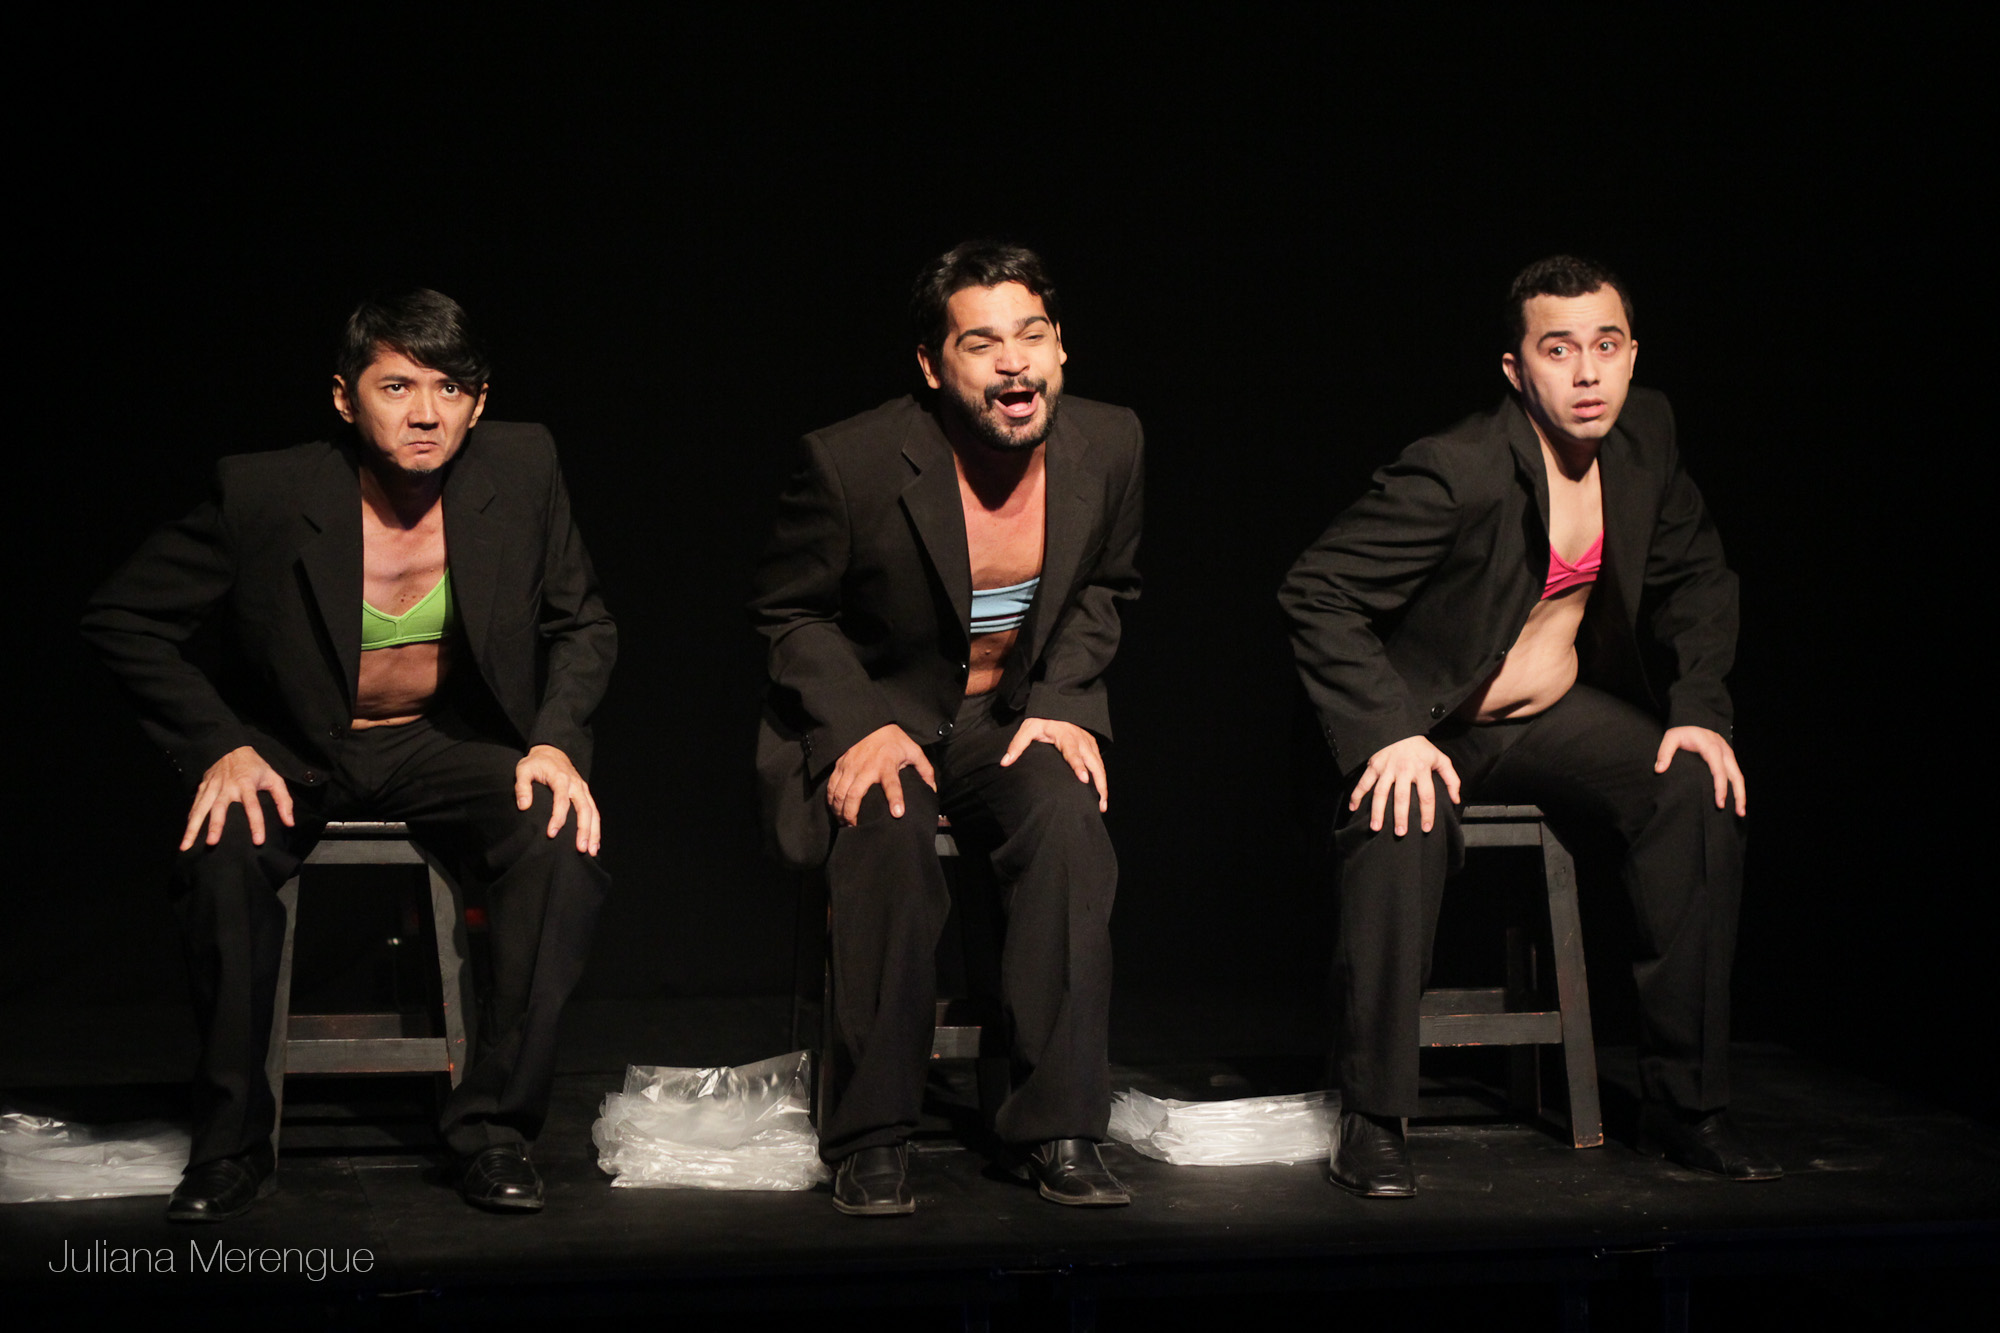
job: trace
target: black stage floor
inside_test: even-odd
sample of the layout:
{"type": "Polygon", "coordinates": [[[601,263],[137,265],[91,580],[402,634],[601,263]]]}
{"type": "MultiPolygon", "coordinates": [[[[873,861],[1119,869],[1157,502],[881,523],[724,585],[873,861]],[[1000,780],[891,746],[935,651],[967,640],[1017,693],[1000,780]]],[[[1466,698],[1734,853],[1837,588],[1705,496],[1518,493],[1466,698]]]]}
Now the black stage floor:
{"type": "MultiPolygon", "coordinates": [[[[661,1027],[641,1006],[580,1006],[551,1122],[535,1155],[550,1188],[547,1211],[531,1218],[480,1215],[458,1201],[416,1127],[350,1119],[393,1114],[410,1081],[294,1083],[279,1193],[240,1221],[206,1229],[168,1227],[158,1198],[0,1206],[0,1274],[12,1310],[31,1300],[147,1313],[191,1304],[217,1327],[282,1320],[337,1327],[495,1327],[559,1316],[609,1319],[739,1311],[777,1327],[1207,1327],[1311,1312],[1313,1323],[1502,1328],[1744,1327],[1776,1321],[1890,1322],[1905,1328],[1989,1327],[2000,1238],[2000,1154],[1987,1127],[1771,1045],[1736,1048],[1737,1114],[1787,1165],[1780,1183],[1732,1184],[1651,1161],[1630,1150],[1635,1081],[1630,1051],[1602,1051],[1608,1146],[1576,1152],[1545,1130],[1486,1113],[1467,1071],[1430,1078],[1443,1117],[1411,1128],[1421,1193],[1412,1201],[1359,1201],[1328,1185],[1323,1162],[1244,1168],[1171,1167],[1114,1145],[1105,1154],[1135,1194],[1131,1208],[1096,1212],[1051,1206],[946,1134],[925,1138],[912,1158],[918,1215],[868,1221],[837,1216],[824,1195],[616,1189],[597,1168],[588,1130],[603,1096],[619,1086],[618,1048],[648,1063],[741,1062],[777,1051],[782,1001],[679,1002],[676,1038],[632,1044],[632,1027],[661,1027]],[[216,1246],[369,1253],[371,1271],[348,1277],[189,1275],[191,1243],[209,1255],[216,1246]],[[107,1251],[167,1248],[175,1277],[49,1271],[101,1243],[107,1251]]],[[[0,1070],[8,1104],[86,1119],[170,1109],[177,1094],[166,1080],[108,1085],[78,1068],[89,1041],[47,1039],[0,1070]]],[[[1312,1064],[1268,1051],[1231,1059],[1163,1058],[1115,1068],[1113,1085],[1194,1099],[1298,1090],[1315,1082],[1312,1064]]],[[[170,1016],[126,1066],[161,1072],[186,1056],[170,1016]]]]}

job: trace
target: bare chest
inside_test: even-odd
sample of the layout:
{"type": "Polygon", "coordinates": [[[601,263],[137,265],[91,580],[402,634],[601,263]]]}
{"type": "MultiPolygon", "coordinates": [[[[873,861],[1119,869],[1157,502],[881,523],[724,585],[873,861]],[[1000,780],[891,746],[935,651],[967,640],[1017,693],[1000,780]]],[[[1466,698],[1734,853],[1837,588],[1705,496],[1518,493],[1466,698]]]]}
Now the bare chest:
{"type": "Polygon", "coordinates": [[[447,569],[447,554],[442,509],[437,507],[414,527],[405,529],[385,524],[364,504],[363,509],[363,598],[371,605],[389,615],[401,615],[431,592],[447,569]]]}
{"type": "Polygon", "coordinates": [[[1549,468],[1550,508],[1550,542],[1555,551],[1572,564],[1579,561],[1603,532],[1604,520],[1599,467],[1594,463],[1581,478],[1570,479],[1554,468],[1549,468]]]}
{"type": "Polygon", "coordinates": [[[1046,491],[1039,474],[996,507],[985,505],[967,484],[960,484],[973,588],[1009,587],[1040,575],[1045,547],[1046,491]]]}

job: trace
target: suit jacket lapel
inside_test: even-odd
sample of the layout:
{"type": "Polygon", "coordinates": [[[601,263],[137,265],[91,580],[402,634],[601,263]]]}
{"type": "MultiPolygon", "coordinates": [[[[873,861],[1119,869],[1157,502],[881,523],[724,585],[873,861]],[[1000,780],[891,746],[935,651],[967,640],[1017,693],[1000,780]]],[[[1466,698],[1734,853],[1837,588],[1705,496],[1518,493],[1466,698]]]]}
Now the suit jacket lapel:
{"type": "Polygon", "coordinates": [[[357,688],[361,630],[362,574],[362,544],[359,489],[355,464],[344,449],[330,450],[306,484],[301,512],[312,532],[301,544],[298,552],[327,641],[332,645],[340,671],[341,686],[351,712],[357,688]]]}
{"type": "Polygon", "coordinates": [[[494,616],[493,610],[499,582],[501,552],[505,538],[504,523],[487,511],[497,493],[478,455],[476,430],[454,462],[443,495],[447,558],[466,639],[474,659],[484,671],[487,643],[494,616]]]}
{"type": "Polygon", "coordinates": [[[1644,502],[1644,489],[1632,466],[1631,440],[1621,428],[1614,428],[1605,440],[1598,457],[1605,531],[1599,580],[1612,595],[1620,616],[1629,624],[1635,623],[1645,574],[1646,556],[1652,536],[1644,502]]]}
{"type": "Polygon", "coordinates": [[[1058,619],[1077,573],[1083,545],[1098,508],[1097,497],[1091,494],[1096,477],[1087,467],[1083,437],[1059,417],[1045,448],[1045,544],[1041,580],[1021,638],[1023,663],[1037,662],[1058,619]]]}
{"type": "Polygon", "coordinates": [[[966,635],[971,611],[971,582],[968,542],[957,475],[950,447],[937,423],[926,413],[905,435],[902,453],[916,473],[901,491],[901,503],[926,550],[955,612],[955,623],[961,636],[966,635]]]}
{"type": "Polygon", "coordinates": [[[1538,571],[1538,577],[1545,579],[1549,560],[1550,496],[1546,465],[1539,439],[1525,412],[1515,399],[1512,412],[1505,414],[1507,442],[1514,456],[1516,471],[1528,485],[1533,495],[1541,526],[1542,539],[1537,548],[1528,552],[1531,566],[1538,571]]]}

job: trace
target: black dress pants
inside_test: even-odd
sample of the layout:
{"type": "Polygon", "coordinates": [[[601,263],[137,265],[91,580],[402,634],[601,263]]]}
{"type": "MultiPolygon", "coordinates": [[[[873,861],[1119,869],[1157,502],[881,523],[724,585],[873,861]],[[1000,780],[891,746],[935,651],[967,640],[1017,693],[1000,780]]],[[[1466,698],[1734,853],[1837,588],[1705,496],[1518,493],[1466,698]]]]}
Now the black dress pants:
{"type": "Polygon", "coordinates": [[[1052,745],[1033,742],[1009,768],[998,766],[1020,723],[995,720],[992,695],[966,698],[949,739],[926,748],[940,783],[935,793],[910,769],[900,775],[906,813],[893,818],[879,787],[866,794],[855,827],[839,829],[826,867],[830,904],[837,1084],[821,1135],[823,1156],[832,1163],[862,1149],[904,1141],[918,1122],[934,1024],[937,945],[950,908],[949,892],[934,849],[938,816],[947,815],[956,831],[990,846],[1006,924],[1001,963],[1002,1002],[1009,1027],[1014,1082],[995,1124],[1003,1142],[1026,1144],[1071,1137],[1103,1138],[1110,1108],[1107,1035],[1111,975],[1110,918],[1118,868],[1092,785],[1080,781],[1052,745]]]}
{"type": "Polygon", "coordinates": [[[265,842],[254,846],[242,807],[231,807],[221,842],[212,847],[200,840],[176,862],[176,887],[203,1050],[195,1081],[192,1166],[243,1153],[270,1138],[276,1108],[264,1073],[285,924],[277,891],[297,871],[330,819],[406,820],[414,837],[466,882],[486,889],[494,983],[475,1051],[441,1115],[440,1136],[459,1155],[535,1138],[545,1117],[553,1079],[558,1017],[584,966],[596,917],[610,878],[595,858],[576,852],[574,815],[554,840],[545,836],[553,805],[550,791],[537,783],[528,811],[516,808],[513,770],[523,752],[480,735],[449,711],[407,725],[354,730],[336,743],[335,762],[325,784],[290,786],[297,824],[287,829],[263,795],[265,842]]]}
{"type": "MultiPolygon", "coordinates": [[[[1689,1111],[1719,1110],[1730,1100],[1726,1062],[1729,1022],[1729,977],[1734,955],[1742,877],[1743,831],[1733,805],[1717,809],[1710,770],[1694,753],[1677,752],[1664,775],[1652,771],[1663,730],[1651,716],[1612,696],[1579,684],[1550,709],[1527,719],[1480,725],[1449,721],[1429,736],[1455,765],[1465,802],[1536,804],[1557,824],[1584,819],[1611,827],[1625,844],[1624,880],[1637,922],[1638,956],[1633,963],[1641,1016],[1640,1074],[1645,1098],[1689,1111]]],[[[1462,865],[1463,843],[1457,814],[1441,782],[1434,781],[1437,814],[1432,832],[1422,833],[1413,792],[1407,834],[1398,838],[1387,812],[1380,833],[1369,830],[1370,796],[1351,814],[1342,801],[1334,836],[1341,863],[1339,940],[1335,952],[1336,1068],[1346,1108],[1388,1117],[1417,1112],[1419,999],[1425,985],[1445,880],[1462,865]]]]}

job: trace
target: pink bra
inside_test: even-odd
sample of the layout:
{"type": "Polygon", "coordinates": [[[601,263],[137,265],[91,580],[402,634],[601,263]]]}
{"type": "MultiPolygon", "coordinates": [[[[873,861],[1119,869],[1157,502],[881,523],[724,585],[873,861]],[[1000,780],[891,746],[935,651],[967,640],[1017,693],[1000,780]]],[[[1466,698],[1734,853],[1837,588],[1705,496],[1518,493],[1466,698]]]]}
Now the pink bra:
{"type": "Polygon", "coordinates": [[[1549,569],[1541,600],[1545,600],[1572,587],[1594,582],[1598,577],[1602,563],[1603,534],[1601,532],[1575,565],[1564,560],[1551,545],[1549,569]]]}

